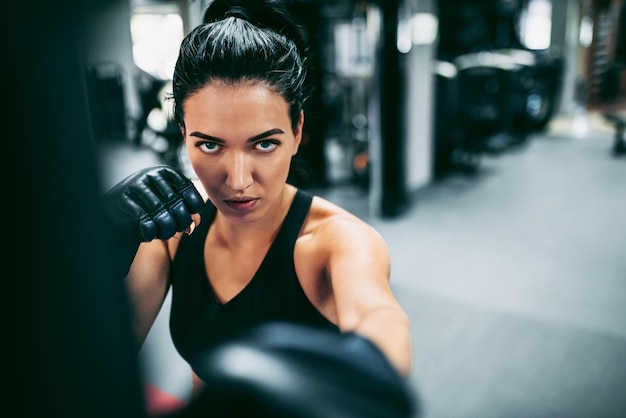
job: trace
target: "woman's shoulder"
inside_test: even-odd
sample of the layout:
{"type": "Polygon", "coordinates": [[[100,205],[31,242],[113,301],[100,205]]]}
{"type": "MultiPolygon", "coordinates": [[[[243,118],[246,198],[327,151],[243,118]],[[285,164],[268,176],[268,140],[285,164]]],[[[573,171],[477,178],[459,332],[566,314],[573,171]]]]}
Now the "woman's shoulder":
{"type": "Polygon", "coordinates": [[[318,195],[314,195],[312,201],[310,211],[303,229],[303,234],[307,234],[317,242],[322,244],[335,245],[331,243],[343,242],[347,244],[364,239],[377,241],[382,239],[374,227],[364,220],[360,218],[338,205],[318,195]]]}
{"type": "Polygon", "coordinates": [[[315,194],[313,194],[307,222],[310,227],[318,227],[330,223],[331,224],[340,220],[347,220],[355,222],[362,222],[360,219],[339,205],[325,198],[315,194]]]}
{"type": "Polygon", "coordinates": [[[318,196],[314,196],[312,202],[310,211],[298,241],[296,255],[300,254],[303,263],[314,263],[316,271],[327,271],[331,264],[338,265],[339,262],[345,269],[367,269],[371,267],[372,273],[381,267],[390,265],[390,257],[387,245],[383,237],[372,225],[334,203],[318,196]]]}

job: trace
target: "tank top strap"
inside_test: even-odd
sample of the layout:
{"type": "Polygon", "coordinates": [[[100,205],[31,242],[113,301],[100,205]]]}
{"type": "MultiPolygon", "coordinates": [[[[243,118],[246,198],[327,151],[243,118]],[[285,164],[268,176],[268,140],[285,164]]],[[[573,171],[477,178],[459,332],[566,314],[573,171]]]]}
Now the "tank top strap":
{"type": "Polygon", "coordinates": [[[302,190],[297,189],[295,196],[287,215],[284,220],[281,228],[275,240],[275,244],[278,246],[277,251],[284,250],[292,250],[299,235],[303,224],[309,212],[313,197],[312,195],[302,190]]]}

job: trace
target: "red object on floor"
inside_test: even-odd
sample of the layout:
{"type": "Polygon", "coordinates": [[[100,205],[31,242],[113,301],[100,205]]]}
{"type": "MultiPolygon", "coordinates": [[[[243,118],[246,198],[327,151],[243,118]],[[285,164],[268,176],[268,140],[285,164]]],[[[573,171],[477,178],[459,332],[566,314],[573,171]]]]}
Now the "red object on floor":
{"type": "Polygon", "coordinates": [[[186,401],[180,399],[172,395],[149,383],[144,383],[144,393],[146,404],[146,409],[148,416],[156,416],[183,408],[186,404],[186,401]]]}

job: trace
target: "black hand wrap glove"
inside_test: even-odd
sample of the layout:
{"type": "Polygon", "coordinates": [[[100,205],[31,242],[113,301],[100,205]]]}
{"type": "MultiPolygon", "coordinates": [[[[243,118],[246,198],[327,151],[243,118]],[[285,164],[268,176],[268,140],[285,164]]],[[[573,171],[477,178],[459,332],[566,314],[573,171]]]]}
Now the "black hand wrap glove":
{"type": "Polygon", "coordinates": [[[296,324],[272,323],[255,327],[207,351],[192,364],[193,369],[206,384],[200,393],[182,410],[166,417],[169,418],[192,418],[213,415],[221,417],[324,418],[334,417],[351,418],[415,418],[417,411],[417,397],[406,379],[397,372],[378,348],[369,340],[354,333],[339,334],[296,324]]]}
{"type": "Polygon", "coordinates": [[[191,214],[199,212],[204,205],[203,199],[190,180],[178,171],[166,166],[144,168],[129,176],[104,194],[104,212],[112,230],[114,247],[120,258],[120,273],[126,275],[140,242],[146,242],[156,239],[168,239],[176,233],[187,229],[192,223],[191,214]]]}

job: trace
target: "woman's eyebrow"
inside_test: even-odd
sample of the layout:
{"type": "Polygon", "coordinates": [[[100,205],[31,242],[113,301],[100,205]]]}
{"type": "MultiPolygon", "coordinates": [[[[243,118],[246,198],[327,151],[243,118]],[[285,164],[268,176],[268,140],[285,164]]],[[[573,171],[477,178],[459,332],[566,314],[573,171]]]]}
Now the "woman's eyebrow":
{"type": "Polygon", "coordinates": [[[278,128],[275,128],[254,136],[248,139],[248,142],[255,142],[267,137],[278,134],[285,134],[283,133],[285,132],[278,128]]]}
{"type": "Polygon", "coordinates": [[[189,136],[193,136],[201,138],[209,141],[216,142],[224,142],[222,139],[205,134],[200,132],[195,131],[191,133],[190,132],[189,136]]]}
{"type": "MultiPolygon", "coordinates": [[[[270,136],[278,134],[284,134],[284,131],[278,128],[274,128],[249,138],[246,142],[255,142],[270,136]]],[[[225,142],[224,140],[219,138],[196,131],[193,132],[188,135],[201,138],[209,141],[221,143],[225,142]]]]}

